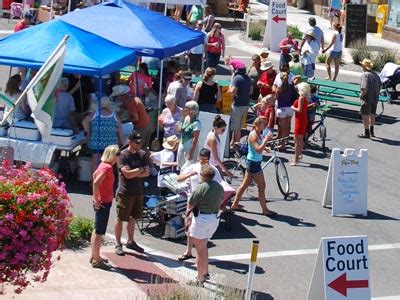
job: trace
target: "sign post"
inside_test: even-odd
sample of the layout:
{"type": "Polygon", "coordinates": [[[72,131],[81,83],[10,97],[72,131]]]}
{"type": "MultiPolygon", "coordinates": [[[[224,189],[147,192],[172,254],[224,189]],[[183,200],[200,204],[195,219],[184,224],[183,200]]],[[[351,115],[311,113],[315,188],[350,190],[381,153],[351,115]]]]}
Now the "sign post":
{"type": "Polygon", "coordinates": [[[344,299],[353,300],[371,299],[369,279],[368,248],[368,240],[367,236],[352,236],[348,237],[344,237],[322,238],[321,241],[307,297],[308,300],[340,300],[344,299]]]}
{"type": "Polygon", "coordinates": [[[279,44],[281,40],[287,36],[287,0],[271,0],[269,5],[268,16],[268,20],[266,25],[266,29],[264,34],[263,45],[264,47],[268,47],[271,51],[280,51],[279,44]]]}
{"type": "Polygon", "coordinates": [[[332,151],[331,157],[325,189],[322,207],[332,205],[332,217],[341,214],[350,214],[367,216],[367,198],[368,176],[367,178],[368,153],[368,149],[361,149],[357,155],[354,149],[345,149],[342,155],[339,148],[334,148],[332,151]]]}

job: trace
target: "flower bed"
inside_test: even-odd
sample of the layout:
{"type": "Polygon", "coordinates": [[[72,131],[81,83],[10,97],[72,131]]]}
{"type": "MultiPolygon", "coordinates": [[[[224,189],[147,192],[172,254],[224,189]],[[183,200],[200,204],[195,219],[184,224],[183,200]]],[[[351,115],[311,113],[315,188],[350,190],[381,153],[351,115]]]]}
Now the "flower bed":
{"type": "Polygon", "coordinates": [[[64,241],[72,215],[70,211],[71,203],[68,197],[64,184],[60,182],[51,170],[43,169],[34,172],[30,166],[23,166],[17,169],[4,162],[0,170],[0,283],[9,283],[15,286],[15,292],[19,293],[30,283],[30,279],[43,282],[47,279],[51,265],[52,252],[56,250],[62,250],[64,241]]]}

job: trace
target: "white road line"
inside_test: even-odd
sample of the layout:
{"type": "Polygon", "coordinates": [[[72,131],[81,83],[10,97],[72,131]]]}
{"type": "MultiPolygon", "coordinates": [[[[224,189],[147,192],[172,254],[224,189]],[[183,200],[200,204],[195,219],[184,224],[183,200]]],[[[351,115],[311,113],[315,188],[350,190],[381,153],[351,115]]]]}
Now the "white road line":
{"type": "Polygon", "coordinates": [[[371,298],[371,300],[398,300],[400,299],[400,295],[396,295],[394,296],[378,297],[371,298]]]}
{"type": "MultiPolygon", "coordinates": [[[[262,252],[258,254],[258,258],[262,258],[281,257],[287,256],[310,255],[314,255],[318,253],[318,249],[302,249],[300,250],[277,251],[271,252],[262,252]]],[[[210,261],[229,261],[244,260],[248,260],[251,254],[247,253],[246,254],[226,255],[219,256],[215,256],[209,257],[210,261]]],[[[371,251],[382,250],[400,249],[400,243],[395,243],[391,244],[387,244],[371,245],[367,248],[371,251]]]]}
{"type": "Polygon", "coordinates": [[[0,30],[0,34],[11,34],[15,31],[12,30],[0,30]]]}

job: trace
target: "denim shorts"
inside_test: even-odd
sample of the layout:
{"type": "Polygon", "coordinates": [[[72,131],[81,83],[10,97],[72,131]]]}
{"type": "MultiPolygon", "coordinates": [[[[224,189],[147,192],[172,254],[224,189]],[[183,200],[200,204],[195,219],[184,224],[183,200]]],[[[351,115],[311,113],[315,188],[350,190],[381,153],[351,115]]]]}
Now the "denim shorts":
{"type": "Polygon", "coordinates": [[[111,201],[110,203],[103,203],[99,210],[95,210],[95,234],[102,235],[106,233],[110,211],[110,209],[112,205],[111,201]]]}
{"type": "Polygon", "coordinates": [[[259,174],[263,172],[261,165],[261,161],[258,162],[246,159],[247,169],[247,170],[251,175],[255,175],[259,174]]]}
{"type": "Polygon", "coordinates": [[[329,55],[329,57],[333,58],[334,59],[340,59],[342,56],[342,51],[331,51],[329,55]]]}

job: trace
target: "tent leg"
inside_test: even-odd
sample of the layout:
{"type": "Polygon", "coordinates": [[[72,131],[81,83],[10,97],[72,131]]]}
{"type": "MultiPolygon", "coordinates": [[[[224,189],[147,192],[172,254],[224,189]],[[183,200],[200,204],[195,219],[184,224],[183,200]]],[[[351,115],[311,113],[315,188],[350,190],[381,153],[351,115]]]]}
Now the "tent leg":
{"type": "Polygon", "coordinates": [[[49,21],[53,20],[52,19],[53,12],[53,8],[54,0],[51,0],[50,5],[52,6],[50,6],[49,21]]]}
{"type": "MultiPolygon", "coordinates": [[[[96,131],[97,129],[97,138],[101,137],[100,136],[100,126],[101,110],[101,106],[102,88],[102,75],[99,75],[99,88],[98,107],[97,106],[98,113],[98,121],[96,131]]],[[[97,154],[96,166],[99,165],[100,161],[99,148],[99,144],[97,141],[97,154]]]]}
{"type": "Polygon", "coordinates": [[[168,5],[166,0],[164,7],[164,16],[167,16],[167,7],[168,5]]]}
{"type": "MultiPolygon", "coordinates": [[[[162,89],[163,75],[164,61],[162,58],[161,62],[160,75],[159,93],[158,113],[159,114],[160,114],[161,108],[162,89]]],[[[158,122],[157,123],[157,139],[159,139],[160,133],[160,126],[158,122]]]]}

